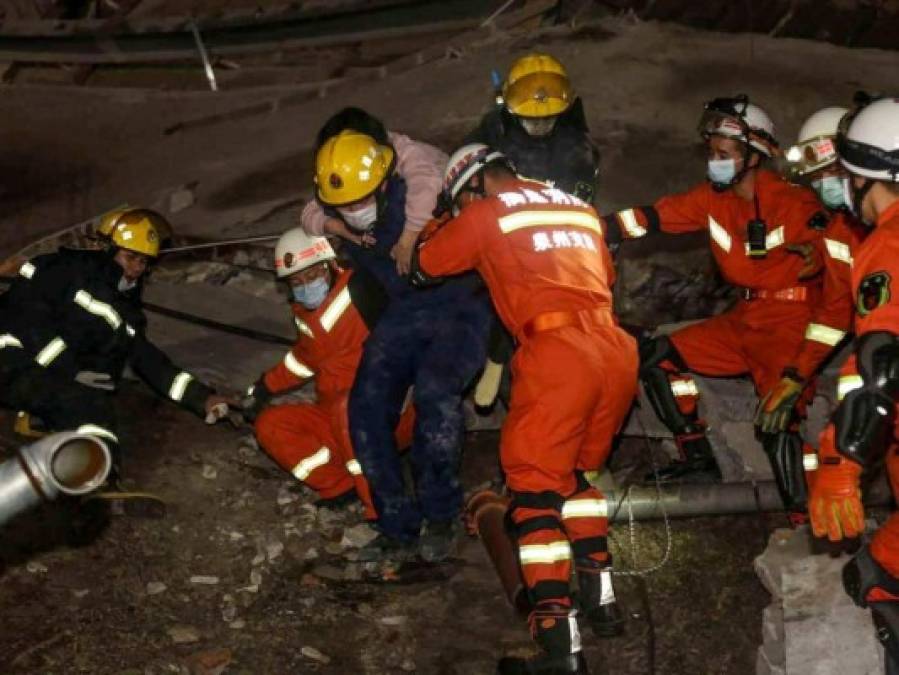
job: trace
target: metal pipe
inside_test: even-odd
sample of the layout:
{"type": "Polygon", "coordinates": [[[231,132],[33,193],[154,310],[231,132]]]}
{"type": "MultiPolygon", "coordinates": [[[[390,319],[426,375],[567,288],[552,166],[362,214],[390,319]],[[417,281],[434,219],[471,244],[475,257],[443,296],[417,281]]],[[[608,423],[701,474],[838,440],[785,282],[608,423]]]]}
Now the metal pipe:
{"type": "Polygon", "coordinates": [[[506,512],[508,508],[509,500],[491,491],[483,491],[472,497],[466,507],[469,529],[474,534],[479,536],[499,578],[508,601],[518,614],[526,617],[530,611],[530,607],[525,586],[521,577],[518,556],[513,542],[506,528],[506,512]]]}
{"type": "Polygon", "coordinates": [[[274,234],[270,235],[262,235],[199,243],[161,249],[159,255],[190,251],[227,246],[274,241],[280,238],[281,234],[274,234]]]}
{"type": "Polygon", "coordinates": [[[111,454],[105,443],[96,437],[76,432],[63,432],[50,435],[20,449],[16,455],[0,464],[0,527],[17,515],[35,507],[43,501],[52,501],[60,495],[78,496],[86,494],[100,487],[106,479],[112,466],[111,454]]]}
{"type": "MultiPolygon", "coordinates": [[[[612,522],[627,521],[632,513],[634,520],[645,520],[660,519],[664,517],[675,518],[738,514],[783,511],[783,504],[774,481],[763,481],[756,483],[687,484],[662,486],[658,489],[653,486],[633,486],[628,490],[605,493],[612,522]]],[[[886,505],[893,498],[885,481],[879,481],[865,490],[865,504],[870,505],[886,505]]]]}

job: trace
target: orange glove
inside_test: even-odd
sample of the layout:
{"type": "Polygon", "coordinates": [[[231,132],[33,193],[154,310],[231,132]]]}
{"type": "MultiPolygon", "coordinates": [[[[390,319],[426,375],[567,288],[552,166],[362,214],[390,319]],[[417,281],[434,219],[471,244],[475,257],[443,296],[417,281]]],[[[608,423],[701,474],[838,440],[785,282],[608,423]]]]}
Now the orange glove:
{"type": "Polygon", "coordinates": [[[805,386],[805,381],[786,373],[782,378],[768,394],[764,396],[760,402],[755,418],[755,423],[759,430],[765,433],[774,433],[785,431],[790,424],[795,406],[805,386]]]}
{"type": "Polygon", "coordinates": [[[819,465],[810,482],[810,488],[808,508],[814,537],[827,537],[830,541],[839,542],[845,539],[858,537],[864,532],[864,510],[861,498],[860,482],[861,466],[839,455],[835,449],[834,436],[834,428],[831,423],[826,429],[821,438],[821,447],[819,451],[819,465]]]}

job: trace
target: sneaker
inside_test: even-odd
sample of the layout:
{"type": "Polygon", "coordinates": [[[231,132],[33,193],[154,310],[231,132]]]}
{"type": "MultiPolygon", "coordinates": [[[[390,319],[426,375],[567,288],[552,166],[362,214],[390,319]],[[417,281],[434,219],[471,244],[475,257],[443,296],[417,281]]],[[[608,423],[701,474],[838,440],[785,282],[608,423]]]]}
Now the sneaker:
{"type": "Polygon", "coordinates": [[[455,551],[458,535],[460,528],[456,520],[450,521],[434,521],[425,523],[419,542],[419,555],[426,563],[438,563],[447,560],[455,551]]]}
{"type": "Polygon", "coordinates": [[[415,554],[415,543],[393,538],[381,533],[377,537],[360,549],[357,554],[357,561],[361,563],[380,563],[384,562],[401,563],[411,559],[415,554]]]}

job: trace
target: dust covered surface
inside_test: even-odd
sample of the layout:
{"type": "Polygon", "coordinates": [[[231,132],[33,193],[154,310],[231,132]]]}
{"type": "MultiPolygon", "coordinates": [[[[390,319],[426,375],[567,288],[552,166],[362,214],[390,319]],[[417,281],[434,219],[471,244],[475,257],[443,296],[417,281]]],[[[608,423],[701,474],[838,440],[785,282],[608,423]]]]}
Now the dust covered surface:
{"type": "MultiPolygon", "coordinates": [[[[465,538],[452,562],[434,567],[412,565],[390,584],[363,580],[361,566],[351,561],[354,543],[367,536],[358,512],[315,508],[312,496],[258,451],[242,446],[241,434],[227,427],[210,428],[166,402],[151,397],[140,385],[129,385],[120,396],[123,436],[130,453],[125,475],[139,488],[156,492],[168,502],[168,516],[162,521],[121,517],[86,519],[83,508],[76,523],[71,509],[49,507],[20,518],[0,534],[0,672],[60,674],[266,673],[402,673],[488,675],[503,651],[530,649],[526,626],[510,610],[479,541],[465,538]]],[[[769,599],[752,572],[751,561],[764,547],[766,525],[757,517],[701,519],[673,522],[670,562],[642,584],[634,578],[618,577],[618,594],[630,617],[625,637],[600,641],[584,630],[585,648],[594,673],[639,674],[654,673],[753,673],[762,612],[769,599]]],[[[646,568],[663,557],[666,541],[664,525],[636,524],[634,550],[627,524],[615,526],[611,544],[617,568],[646,568]]],[[[469,436],[463,476],[469,490],[495,478],[498,435],[486,432],[469,436]]],[[[10,440],[8,417],[3,423],[4,445],[10,440]]]]}

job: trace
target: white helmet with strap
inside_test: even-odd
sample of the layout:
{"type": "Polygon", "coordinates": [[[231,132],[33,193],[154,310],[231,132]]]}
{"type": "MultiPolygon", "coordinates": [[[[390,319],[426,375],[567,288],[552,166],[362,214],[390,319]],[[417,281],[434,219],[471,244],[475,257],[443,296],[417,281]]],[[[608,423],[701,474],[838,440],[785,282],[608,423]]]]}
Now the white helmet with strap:
{"type": "Polygon", "coordinates": [[[821,109],[810,116],[801,127],[796,145],[790,148],[786,156],[787,160],[795,165],[798,173],[802,175],[808,174],[833,164],[838,158],[835,141],[841,121],[848,111],[848,108],[833,106],[821,109]]]}
{"type": "Polygon", "coordinates": [[[743,94],[733,97],[714,99],[706,103],[699,125],[699,133],[706,141],[712,134],[732,138],[746,144],[767,157],[773,157],[777,152],[778,144],[775,134],[775,127],[770,117],[761,107],[749,102],[748,97],[743,94]]]}
{"type": "Polygon", "coordinates": [[[466,186],[470,180],[492,162],[503,161],[511,168],[511,163],[503,153],[482,143],[471,143],[461,147],[450,156],[445,170],[441,195],[438,201],[437,211],[448,211],[452,209],[453,202],[466,186]]]}
{"type": "Polygon", "coordinates": [[[319,263],[336,260],[336,254],[328,241],[325,237],[308,235],[301,227],[295,227],[285,232],[279,239],[275,248],[275,268],[278,278],[283,278],[319,263]]]}
{"type": "Polygon", "coordinates": [[[844,118],[837,141],[837,145],[841,162],[846,169],[853,174],[871,179],[899,183],[899,98],[880,98],[862,108],[857,112],[844,118]]]}

